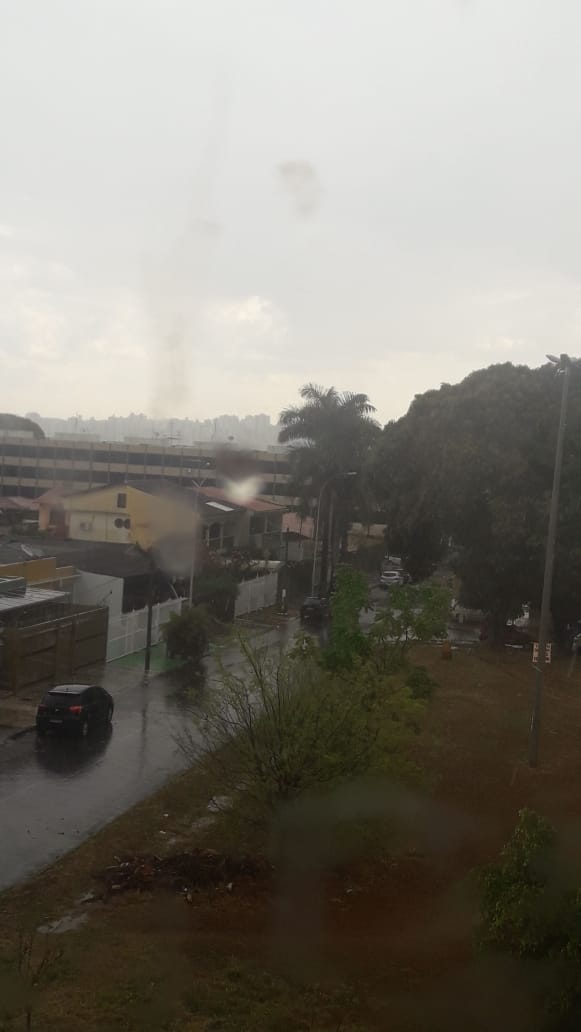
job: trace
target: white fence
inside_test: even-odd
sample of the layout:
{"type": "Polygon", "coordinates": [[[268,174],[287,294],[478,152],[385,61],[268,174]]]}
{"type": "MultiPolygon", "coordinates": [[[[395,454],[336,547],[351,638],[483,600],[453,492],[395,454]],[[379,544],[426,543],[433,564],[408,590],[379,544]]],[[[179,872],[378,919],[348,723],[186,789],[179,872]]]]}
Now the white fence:
{"type": "MultiPolygon", "coordinates": [[[[123,614],[109,624],[107,655],[107,662],[145,649],[147,629],[147,608],[123,614]]],[[[153,606],[152,615],[152,645],[158,644],[162,639],[162,625],[167,622],[171,613],[180,613],[183,599],[174,599],[153,606]]]]}
{"type": "Polygon", "coordinates": [[[238,594],[235,605],[235,616],[237,617],[272,605],[276,602],[278,586],[278,572],[276,571],[249,581],[244,581],[239,584],[238,594]]]}

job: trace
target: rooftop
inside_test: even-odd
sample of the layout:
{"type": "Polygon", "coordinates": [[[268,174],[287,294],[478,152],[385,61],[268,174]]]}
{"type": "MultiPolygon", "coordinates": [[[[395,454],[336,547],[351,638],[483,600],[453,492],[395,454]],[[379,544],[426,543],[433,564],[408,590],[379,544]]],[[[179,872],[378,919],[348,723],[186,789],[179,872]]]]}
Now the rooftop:
{"type": "Polygon", "coordinates": [[[48,557],[46,551],[37,545],[30,544],[20,541],[0,542],[0,565],[5,565],[26,562],[36,559],[48,557]]]}
{"type": "Polygon", "coordinates": [[[11,497],[2,496],[0,499],[0,511],[29,511],[37,509],[37,504],[36,500],[19,496],[9,496],[11,497]]]}
{"type": "Polygon", "coordinates": [[[42,549],[37,543],[38,539],[29,539],[0,546],[0,564],[20,562],[36,558],[55,558],[58,566],[74,566],[81,571],[122,577],[147,574],[150,570],[149,558],[133,546],[125,544],[80,541],[68,539],[51,538],[50,541],[44,540],[42,549]],[[34,551],[34,555],[27,554],[34,551]]]}
{"type": "Polygon", "coordinates": [[[218,503],[228,506],[237,511],[246,510],[255,513],[265,513],[272,512],[285,513],[286,507],[275,503],[269,502],[256,498],[234,501],[227,491],[222,488],[212,487],[202,487],[198,489],[198,493],[211,500],[207,504],[218,503]]]}
{"type": "Polygon", "coordinates": [[[0,595],[0,618],[4,615],[18,609],[23,609],[33,605],[45,604],[49,602],[61,601],[67,597],[65,592],[27,587],[25,594],[20,596],[0,595]]]}

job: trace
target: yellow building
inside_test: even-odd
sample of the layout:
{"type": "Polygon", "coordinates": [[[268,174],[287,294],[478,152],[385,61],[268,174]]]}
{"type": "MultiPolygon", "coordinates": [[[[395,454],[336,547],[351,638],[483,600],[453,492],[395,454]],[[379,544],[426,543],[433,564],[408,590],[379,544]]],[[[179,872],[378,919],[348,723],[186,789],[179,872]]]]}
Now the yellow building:
{"type": "Polygon", "coordinates": [[[70,539],[83,541],[134,544],[147,551],[164,539],[175,537],[190,537],[194,535],[198,520],[193,501],[185,492],[177,492],[147,484],[143,487],[126,484],[112,485],[62,497],[66,526],[66,534],[70,539]]]}
{"type": "Polygon", "coordinates": [[[112,485],[59,497],[64,517],[62,536],[77,541],[114,544],[136,545],[146,553],[154,549],[164,554],[169,565],[173,565],[165,553],[189,548],[190,557],[192,539],[197,539],[211,552],[226,553],[237,548],[250,548],[271,558],[279,559],[282,545],[282,523],[283,507],[257,499],[247,500],[243,505],[235,503],[224,490],[215,488],[178,489],[163,479],[153,479],[142,482],[112,485]]]}

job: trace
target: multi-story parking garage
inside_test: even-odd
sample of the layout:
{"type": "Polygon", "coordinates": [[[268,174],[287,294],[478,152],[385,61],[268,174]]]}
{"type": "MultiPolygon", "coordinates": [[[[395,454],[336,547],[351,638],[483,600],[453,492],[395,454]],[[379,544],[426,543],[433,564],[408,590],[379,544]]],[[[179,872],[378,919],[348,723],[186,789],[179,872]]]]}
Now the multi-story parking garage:
{"type": "MultiPolygon", "coordinates": [[[[103,442],[83,439],[63,440],[56,438],[35,439],[30,435],[0,435],[0,495],[5,496],[35,497],[56,486],[72,492],[103,485],[130,482],[133,478],[142,481],[148,477],[163,478],[184,486],[203,479],[208,486],[215,486],[222,479],[220,464],[225,452],[225,444],[209,442],[191,446],[175,446],[162,441],[134,443],[103,442]]],[[[250,472],[258,478],[257,495],[284,505],[290,504],[288,451],[283,448],[273,448],[265,451],[245,451],[243,457],[245,473],[250,472]]]]}

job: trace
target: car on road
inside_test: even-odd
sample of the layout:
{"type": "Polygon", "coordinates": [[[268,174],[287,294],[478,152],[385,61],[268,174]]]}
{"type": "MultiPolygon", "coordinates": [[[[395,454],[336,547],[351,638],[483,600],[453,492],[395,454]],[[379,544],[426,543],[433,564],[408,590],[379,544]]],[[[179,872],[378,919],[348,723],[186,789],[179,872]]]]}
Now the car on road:
{"type": "Polygon", "coordinates": [[[329,603],[327,598],[322,598],[315,596],[308,596],[301,605],[300,612],[300,617],[302,622],[311,623],[321,623],[325,622],[329,615],[329,603]]]}
{"type": "Polygon", "coordinates": [[[85,737],[93,729],[98,726],[105,726],[111,722],[114,710],[114,699],[101,685],[70,683],[55,686],[46,693],[38,707],[36,718],[36,730],[40,736],[49,731],[70,731],[85,737]]]}
{"type": "Polygon", "coordinates": [[[385,589],[392,587],[402,586],[406,581],[406,575],[400,570],[386,570],[380,575],[379,586],[385,589]]]}

